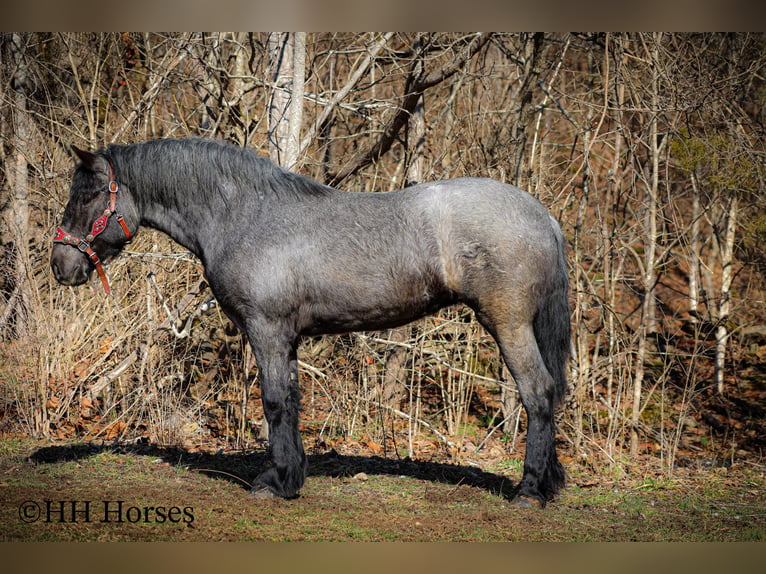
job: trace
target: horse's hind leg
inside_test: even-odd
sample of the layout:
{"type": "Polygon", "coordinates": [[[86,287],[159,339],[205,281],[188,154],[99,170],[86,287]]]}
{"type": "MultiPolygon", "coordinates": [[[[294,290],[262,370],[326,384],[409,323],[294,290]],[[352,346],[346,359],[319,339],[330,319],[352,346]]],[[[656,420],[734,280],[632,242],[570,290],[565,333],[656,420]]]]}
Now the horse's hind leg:
{"type": "Polygon", "coordinates": [[[545,506],[546,502],[555,496],[564,483],[564,471],[557,457],[555,446],[555,435],[554,412],[556,394],[554,380],[545,365],[537,343],[532,325],[524,325],[517,328],[494,329],[494,333],[505,361],[517,384],[522,402],[527,414],[528,425],[523,476],[517,489],[514,501],[522,505],[530,505],[545,506]]]}
{"type": "Polygon", "coordinates": [[[294,341],[278,336],[266,336],[260,330],[250,336],[259,369],[263,406],[269,429],[270,466],[256,478],[253,484],[253,493],[260,495],[265,491],[284,498],[293,498],[297,495],[305,480],[307,463],[299,430],[300,393],[298,386],[297,357],[294,341]]]}

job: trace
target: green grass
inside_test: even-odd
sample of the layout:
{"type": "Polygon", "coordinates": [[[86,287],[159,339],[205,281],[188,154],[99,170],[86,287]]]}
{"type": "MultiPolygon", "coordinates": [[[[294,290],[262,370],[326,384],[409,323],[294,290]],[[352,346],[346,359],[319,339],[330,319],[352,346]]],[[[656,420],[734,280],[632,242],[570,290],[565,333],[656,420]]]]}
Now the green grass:
{"type": "MultiPolygon", "coordinates": [[[[299,499],[255,500],[238,482],[188,469],[189,460],[106,450],[92,452],[87,449],[60,450],[66,456],[32,462],[28,456],[48,451],[42,444],[0,442],[0,494],[0,537],[4,540],[160,540],[471,541],[762,541],[766,533],[766,504],[764,500],[765,473],[743,467],[687,473],[683,478],[643,475],[632,479],[628,468],[620,481],[589,475],[579,468],[560,497],[543,511],[517,508],[504,498],[481,487],[467,484],[460,478],[439,477],[438,473],[455,467],[435,467],[433,479],[417,464],[402,465],[399,475],[383,459],[358,457],[318,458],[299,499]],[[140,508],[159,505],[193,507],[193,524],[141,523],[134,524],[26,523],[19,519],[19,504],[26,500],[119,500],[140,508]],[[412,475],[413,468],[424,476],[412,475]]],[[[204,458],[203,463],[240,476],[248,476],[247,457],[220,457],[204,458]]],[[[513,459],[493,470],[512,477],[521,476],[517,460],[513,459]]]]}

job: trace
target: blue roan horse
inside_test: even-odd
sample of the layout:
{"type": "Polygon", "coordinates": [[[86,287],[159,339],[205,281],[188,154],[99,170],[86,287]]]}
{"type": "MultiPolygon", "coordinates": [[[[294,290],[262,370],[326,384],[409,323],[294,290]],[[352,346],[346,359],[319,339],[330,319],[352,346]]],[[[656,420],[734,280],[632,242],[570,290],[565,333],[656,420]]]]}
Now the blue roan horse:
{"type": "Polygon", "coordinates": [[[282,169],[251,151],[211,139],[167,139],[107,148],[95,153],[73,149],[81,161],[75,171],[69,199],[52,248],[51,266],[56,279],[64,285],[81,285],[96,268],[106,284],[100,262],[118,255],[129,238],[143,225],[159,229],[199,257],[212,290],[223,310],[248,337],[259,367],[264,410],[269,425],[270,465],[255,479],[253,490],[286,498],[295,497],[304,483],[307,463],[298,426],[300,406],[296,350],[301,336],[395,327],[459,302],[468,305],[497,343],[517,385],[529,419],[524,471],[514,499],[521,504],[545,505],[564,484],[564,472],[555,452],[554,408],[565,393],[570,331],[565,241],[558,224],[535,198],[514,186],[489,179],[464,178],[426,183],[386,193],[355,193],[340,191],[282,169]]]}

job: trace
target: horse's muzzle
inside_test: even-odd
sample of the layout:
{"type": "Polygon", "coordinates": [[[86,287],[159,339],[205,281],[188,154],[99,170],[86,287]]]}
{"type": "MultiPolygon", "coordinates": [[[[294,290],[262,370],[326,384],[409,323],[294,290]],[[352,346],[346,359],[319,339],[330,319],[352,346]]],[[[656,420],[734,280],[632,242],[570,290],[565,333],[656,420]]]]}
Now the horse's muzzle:
{"type": "Polygon", "coordinates": [[[68,286],[76,286],[81,285],[87,282],[93,269],[86,255],[74,247],[66,245],[54,245],[52,249],[51,260],[51,268],[55,278],[60,284],[68,286]]]}

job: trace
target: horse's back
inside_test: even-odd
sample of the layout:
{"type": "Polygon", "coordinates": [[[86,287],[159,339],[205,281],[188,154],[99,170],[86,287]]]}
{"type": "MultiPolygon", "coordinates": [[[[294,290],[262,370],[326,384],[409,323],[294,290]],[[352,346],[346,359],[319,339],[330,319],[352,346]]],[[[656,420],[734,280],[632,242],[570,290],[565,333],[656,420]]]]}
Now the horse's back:
{"type": "Polygon", "coordinates": [[[460,293],[469,299],[476,299],[489,291],[530,291],[550,280],[557,264],[560,229],[543,205],[530,194],[512,185],[485,178],[460,178],[412,186],[412,213],[421,213],[430,223],[439,250],[445,284],[452,290],[460,293]]]}
{"type": "Polygon", "coordinates": [[[451,223],[468,228],[472,234],[478,224],[494,234],[504,234],[510,226],[515,227],[517,233],[533,234],[540,231],[548,234],[548,211],[537,199],[527,192],[513,185],[488,178],[465,177],[420,184],[407,189],[405,193],[410,190],[422,207],[442,217],[446,217],[451,223]]]}

